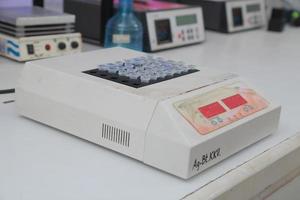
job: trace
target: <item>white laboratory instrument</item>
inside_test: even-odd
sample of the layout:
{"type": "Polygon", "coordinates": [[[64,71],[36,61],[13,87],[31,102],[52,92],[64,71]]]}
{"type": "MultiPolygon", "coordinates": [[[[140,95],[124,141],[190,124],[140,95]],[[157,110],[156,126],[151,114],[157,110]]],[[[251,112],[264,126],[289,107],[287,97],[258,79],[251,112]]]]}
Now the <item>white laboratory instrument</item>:
{"type": "Polygon", "coordinates": [[[200,6],[187,6],[189,5],[175,3],[154,0],[147,2],[134,2],[134,10],[136,15],[141,21],[143,25],[144,29],[144,51],[151,52],[159,51],[174,48],[190,45],[201,43],[205,40],[205,35],[203,18],[202,9],[200,6]]]}
{"type": "Polygon", "coordinates": [[[281,107],[273,102],[237,75],[215,71],[204,68],[196,68],[179,61],[173,61],[122,48],[112,48],[73,55],[30,62],[26,63],[16,90],[16,103],[19,114],[42,123],[126,155],[156,168],[185,179],[189,178],[276,131],[279,121],[281,107]]]}
{"type": "Polygon", "coordinates": [[[75,33],[74,22],[75,24],[75,16],[73,15],[60,13],[48,10],[38,7],[14,7],[12,8],[4,8],[0,9],[0,55],[19,61],[25,61],[50,57],[58,56],[80,52],[82,45],[80,33],[75,33]]]}
{"type": "Polygon", "coordinates": [[[194,5],[202,6],[204,15],[205,27],[212,30],[229,33],[248,30],[261,27],[266,24],[266,17],[265,0],[182,0],[182,4],[183,3],[194,5]]]}

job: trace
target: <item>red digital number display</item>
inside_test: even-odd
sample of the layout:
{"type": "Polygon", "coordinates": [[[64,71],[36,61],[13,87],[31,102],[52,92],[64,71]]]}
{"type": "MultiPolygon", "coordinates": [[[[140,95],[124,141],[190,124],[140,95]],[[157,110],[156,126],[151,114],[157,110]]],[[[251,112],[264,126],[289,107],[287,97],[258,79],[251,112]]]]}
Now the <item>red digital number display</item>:
{"type": "Polygon", "coordinates": [[[218,102],[214,102],[214,103],[198,108],[198,109],[206,118],[210,118],[223,113],[226,112],[225,108],[220,104],[218,102]]]}
{"type": "Polygon", "coordinates": [[[236,94],[236,95],[228,97],[222,100],[222,101],[228,108],[233,109],[242,105],[246,104],[247,102],[240,94],[236,94]]]}

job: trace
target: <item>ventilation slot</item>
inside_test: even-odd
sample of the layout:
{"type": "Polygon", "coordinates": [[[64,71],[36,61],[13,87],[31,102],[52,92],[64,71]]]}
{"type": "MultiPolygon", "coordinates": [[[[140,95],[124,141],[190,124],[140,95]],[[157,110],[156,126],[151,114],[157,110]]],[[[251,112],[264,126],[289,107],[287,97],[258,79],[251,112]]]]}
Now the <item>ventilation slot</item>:
{"type": "Polygon", "coordinates": [[[117,143],[124,146],[129,147],[130,141],[130,132],[105,124],[102,124],[102,138],[103,138],[110,141],[117,143]]]}

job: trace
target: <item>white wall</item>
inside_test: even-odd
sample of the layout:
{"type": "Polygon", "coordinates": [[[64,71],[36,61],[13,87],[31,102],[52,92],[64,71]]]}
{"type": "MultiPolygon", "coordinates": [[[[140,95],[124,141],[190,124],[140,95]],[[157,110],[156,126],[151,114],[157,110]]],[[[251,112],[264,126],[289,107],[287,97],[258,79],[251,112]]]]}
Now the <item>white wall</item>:
{"type": "Polygon", "coordinates": [[[286,2],[290,2],[288,3],[284,3],[284,1],[282,0],[266,0],[268,6],[273,7],[278,7],[289,6],[287,5],[291,4],[295,7],[293,8],[296,9],[300,10],[300,0],[285,0],[286,2]]]}
{"type": "Polygon", "coordinates": [[[0,8],[3,7],[21,6],[30,6],[32,4],[32,0],[0,0],[0,8]]]}

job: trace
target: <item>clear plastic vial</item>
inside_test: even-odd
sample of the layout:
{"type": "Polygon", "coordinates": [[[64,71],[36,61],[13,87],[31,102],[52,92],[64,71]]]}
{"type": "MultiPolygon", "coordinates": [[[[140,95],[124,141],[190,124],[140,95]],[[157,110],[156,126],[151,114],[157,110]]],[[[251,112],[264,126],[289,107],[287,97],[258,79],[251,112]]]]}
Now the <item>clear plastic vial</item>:
{"type": "Polygon", "coordinates": [[[136,17],[133,12],[133,0],[119,0],[119,10],[108,22],[106,26],[105,40],[104,45],[107,48],[112,47],[119,46],[140,51],[144,50],[143,49],[143,28],[141,23],[136,17]]]}

